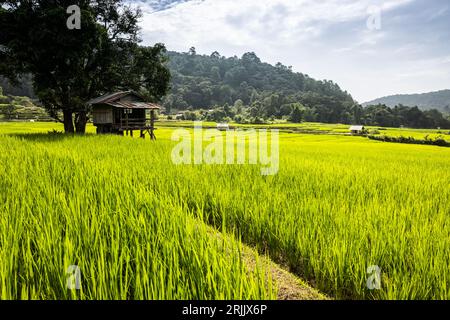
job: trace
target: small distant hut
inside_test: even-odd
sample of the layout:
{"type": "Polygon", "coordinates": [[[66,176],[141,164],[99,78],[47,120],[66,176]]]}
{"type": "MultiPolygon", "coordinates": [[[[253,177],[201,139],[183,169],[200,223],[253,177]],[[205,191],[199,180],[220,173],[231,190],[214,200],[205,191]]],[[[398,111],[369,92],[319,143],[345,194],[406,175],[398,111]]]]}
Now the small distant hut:
{"type": "Polygon", "coordinates": [[[230,128],[228,123],[218,123],[217,126],[217,130],[222,131],[228,131],[230,128]]]}
{"type": "Polygon", "coordinates": [[[361,125],[354,125],[349,128],[350,133],[355,135],[364,134],[365,132],[365,127],[361,125]]]}
{"type": "Polygon", "coordinates": [[[133,136],[133,131],[140,131],[140,137],[145,139],[145,134],[149,133],[151,139],[155,139],[154,131],[155,111],[160,109],[160,106],[152,103],[148,103],[142,96],[135,92],[131,91],[125,91],[107,94],[87,102],[92,106],[93,123],[97,128],[97,134],[108,134],[108,133],[124,135],[124,134],[133,136]]]}

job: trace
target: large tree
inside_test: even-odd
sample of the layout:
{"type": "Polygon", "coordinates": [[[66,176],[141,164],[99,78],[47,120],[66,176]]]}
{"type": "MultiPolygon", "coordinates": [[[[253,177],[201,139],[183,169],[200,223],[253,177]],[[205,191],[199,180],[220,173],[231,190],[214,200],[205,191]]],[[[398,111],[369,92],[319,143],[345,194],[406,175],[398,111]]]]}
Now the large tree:
{"type": "Polygon", "coordinates": [[[141,11],[126,4],[121,0],[76,1],[72,0],[25,0],[21,1],[0,1],[0,74],[6,77],[13,83],[19,83],[21,76],[31,74],[35,93],[50,115],[58,119],[58,113],[62,112],[65,133],[85,133],[89,106],[85,103],[93,98],[114,90],[135,90],[143,94],[152,102],[159,102],[169,89],[170,73],[166,65],[166,50],[164,44],[157,44],[152,47],[140,46],[138,21],[141,16],[141,11]],[[67,10],[76,4],[80,10],[80,25],[76,26],[76,11],[67,10]]]}

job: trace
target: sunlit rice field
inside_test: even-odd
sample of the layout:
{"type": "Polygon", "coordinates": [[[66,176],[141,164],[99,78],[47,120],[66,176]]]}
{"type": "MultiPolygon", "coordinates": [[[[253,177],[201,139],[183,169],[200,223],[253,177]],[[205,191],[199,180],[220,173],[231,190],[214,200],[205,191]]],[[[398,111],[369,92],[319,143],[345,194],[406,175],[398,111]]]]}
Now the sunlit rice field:
{"type": "Polygon", "coordinates": [[[173,165],[170,153],[176,143],[170,140],[174,128],[160,128],[154,141],[115,136],[68,136],[46,133],[52,129],[62,130],[59,125],[34,123],[0,124],[0,299],[273,299],[277,297],[277,289],[263,264],[250,269],[241,257],[244,244],[254,248],[332,298],[344,299],[450,299],[450,148],[382,143],[362,137],[280,133],[280,163],[278,175],[262,177],[258,165],[173,165]],[[81,271],[81,290],[67,290],[67,267],[77,265],[81,271]],[[369,266],[378,266],[381,271],[381,289],[372,291],[367,288],[369,266]]]}

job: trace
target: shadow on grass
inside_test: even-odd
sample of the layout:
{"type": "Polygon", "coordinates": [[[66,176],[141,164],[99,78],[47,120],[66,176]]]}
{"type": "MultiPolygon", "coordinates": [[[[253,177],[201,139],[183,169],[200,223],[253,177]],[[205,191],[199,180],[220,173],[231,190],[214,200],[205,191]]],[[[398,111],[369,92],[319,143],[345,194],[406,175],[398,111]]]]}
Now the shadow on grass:
{"type": "Polygon", "coordinates": [[[69,140],[78,137],[91,137],[96,134],[91,133],[87,133],[83,135],[77,134],[69,134],[49,132],[49,133],[42,132],[38,133],[12,133],[4,135],[7,136],[33,142],[56,142],[60,141],[69,140]]]}

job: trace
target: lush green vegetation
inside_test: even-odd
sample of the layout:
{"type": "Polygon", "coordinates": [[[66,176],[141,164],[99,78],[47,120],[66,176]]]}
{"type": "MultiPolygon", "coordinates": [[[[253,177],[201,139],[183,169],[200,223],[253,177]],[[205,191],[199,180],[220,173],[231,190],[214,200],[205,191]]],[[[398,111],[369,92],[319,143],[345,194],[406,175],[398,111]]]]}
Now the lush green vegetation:
{"type": "Polygon", "coordinates": [[[369,135],[368,138],[372,140],[382,141],[385,142],[389,142],[409,144],[433,145],[435,146],[450,147],[450,142],[447,142],[444,138],[440,137],[435,138],[431,138],[427,136],[423,139],[418,139],[411,137],[395,137],[383,135],[369,135]]]}
{"type": "Polygon", "coordinates": [[[400,105],[391,108],[385,105],[372,105],[364,108],[365,119],[363,123],[371,125],[375,125],[389,127],[399,127],[403,126],[413,128],[435,128],[450,129],[450,116],[445,116],[440,112],[434,109],[423,111],[416,107],[408,107],[400,105]]]}
{"type": "Polygon", "coordinates": [[[235,57],[225,58],[215,51],[211,56],[197,55],[193,47],[189,53],[169,52],[169,66],[172,76],[171,92],[163,102],[169,113],[186,109],[182,116],[182,120],[232,121],[257,124],[277,119],[283,119],[298,123],[302,121],[313,122],[359,124],[379,126],[425,128],[450,128],[450,121],[437,110],[422,111],[412,105],[392,108],[382,105],[371,106],[364,108],[353,100],[351,96],[332,81],[317,81],[304,74],[293,72],[291,68],[279,63],[275,66],[264,63],[253,53],[246,53],[240,58],[235,57]]]}
{"type": "Polygon", "coordinates": [[[34,104],[29,97],[13,96],[12,95],[4,96],[3,93],[2,87],[0,87],[0,119],[9,120],[25,120],[23,119],[32,120],[30,119],[36,120],[47,121],[51,120],[46,111],[42,108],[35,105],[34,104]]]}
{"type": "Polygon", "coordinates": [[[84,18],[79,20],[79,26],[68,24],[67,9],[74,5],[70,0],[55,1],[2,1],[0,5],[0,74],[14,84],[31,79],[34,93],[53,119],[63,115],[64,129],[66,133],[85,133],[90,107],[88,101],[109,92],[124,90],[137,90],[150,101],[157,102],[168,92],[170,73],[166,66],[165,45],[156,43],[153,47],[139,45],[139,23],[142,13],[140,9],[129,5],[126,1],[82,1],[78,3],[79,15],[84,18]]]}
{"type": "Polygon", "coordinates": [[[397,95],[389,96],[377,99],[367,103],[364,105],[369,105],[384,104],[388,106],[393,107],[400,104],[404,105],[413,106],[417,106],[424,110],[433,109],[437,109],[446,113],[450,115],[450,90],[441,90],[441,91],[419,94],[401,95],[397,95]]]}
{"type": "Polygon", "coordinates": [[[186,109],[190,107],[195,109],[206,108],[216,105],[223,106],[227,104],[232,107],[238,99],[242,101],[243,105],[263,108],[268,117],[276,114],[289,115],[287,110],[276,110],[284,106],[288,109],[292,103],[299,102],[302,95],[304,100],[311,99],[320,99],[331,107],[336,106],[341,107],[346,104],[353,105],[353,100],[349,94],[341,90],[338,85],[330,81],[317,81],[306,75],[293,72],[290,67],[286,67],[280,63],[275,66],[262,62],[255,53],[246,53],[240,59],[236,57],[226,58],[215,52],[210,56],[197,55],[193,47],[189,53],[184,53],[169,52],[169,65],[172,75],[172,87],[171,94],[166,98],[165,106],[170,109],[186,109]]]}
{"type": "Polygon", "coordinates": [[[0,229],[0,294],[4,297],[72,298],[65,288],[65,270],[69,264],[80,264],[84,276],[81,298],[244,298],[272,296],[261,271],[249,273],[241,263],[239,241],[254,246],[322,290],[338,298],[393,299],[450,299],[450,252],[448,214],[450,210],[450,149],[431,146],[388,144],[361,137],[328,135],[280,134],[280,172],[275,176],[263,177],[256,165],[233,166],[175,166],[170,161],[172,128],[158,129],[156,142],[113,136],[69,136],[37,134],[37,131],[61,130],[61,125],[18,124],[1,124],[0,229]],[[367,267],[378,264],[382,271],[382,287],[378,292],[366,289],[367,267]],[[235,237],[225,244],[213,241],[205,223],[235,237]]]}
{"type": "MultiPolygon", "coordinates": [[[[228,59],[215,52],[209,56],[198,55],[193,47],[186,53],[167,52],[163,43],[148,47],[140,46],[139,23],[142,12],[124,0],[79,2],[82,19],[74,29],[67,23],[67,8],[73,1],[63,0],[56,4],[48,1],[1,1],[0,19],[0,86],[0,115],[3,120],[40,119],[44,112],[29,100],[35,95],[50,116],[62,123],[0,123],[0,299],[271,299],[284,296],[280,278],[302,284],[297,278],[280,276],[280,265],[334,298],[391,299],[450,299],[450,225],[447,220],[450,210],[450,149],[433,146],[389,144],[378,141],[448,145],[449,116],[434,109],[423,111],[409,102],[409,106],[370,105],[364,108],[331,80],[317,81],[278,62],[275,66],[263,62],[252,52],[228,59]],[[238,127],[276,128],[281,130],[280,169],[275,176],[263,176],[258,165],[175,165],[171,160],[173,126],[192,129],[191,122],[170,122],[173,118],[186,121],[205,120],[212,128],[221,120],[238,127]],[[168,114],[155,142],[116,136],[74,135],[94,132],[88,123],[90,108],[88,101],[107,92],[137,90],[147,101],[163,103],[168,114]],[[366,285],[369,266],[377,266],[382,270],[381,290],[371,291],[366,285]],[[81,290],[67,290],[68,268],[75,265],[81,272],[81,290]],[[366,124],[371,139],[351,136],[344,124],[366,124]],[[381,127],[433,128],[437,130],[386,129],[381,127]]],[[[308,292],[308,297],[323,298],[320,294],[308,292]]]]}
{"type": "MultiPolygon", "coordinates": [[[[304,122],[300,124],[292,123],[284,121],[275,121],[259,124],[252,124],[230,123],[232,128],[240,128],[273,129],[277,129],[285,133],[325,134],[338,135],[349,134],[349,125],[343,124],[328,124],[304,122]]],[[[397,138],[408,138],[410,137],[419,140],[431,139],[434,140],[441,139],[450,142],[450,130],[427,129],[395,128],[372,126],[366,126],[367,134],[375,136],[383,136],[397,138]]],[[[180,127],[193,128],[193,121],[174,121],[161,119],[158,124],[159,126],[170,127],[180,127]]],[[[217,128],[217,122],[203,122],[203,127],[208,128],[217,128]]]]}
{"type": "MultiPolygon", "coordinates": [[[[167,65],[172,76],[170,93],[165,97],[163,104],[172,119],[214,121],[232,121],[243,124],[262,124],[280,120],[296,123],[305,122],[360,124],[374,126],[450,129],[450,113],[443,114],[439,111],[433,109],[423,111],[413,104],[389,106],[382,104],[362,106],[355,102],[347,92],[341,90],[339,86],[331,81],[317,81],[304,74],[294,72],[280,63],[275,66],[262,62],[254,53],[246,53],[240,58],[234,57],[226,58],[215,52],[211,56],[197,55],[193,47],[189,53],[181,53],[171,52],[167,53],[169,59],[167,65]]],[[[26,86],[28,80],[23,79],[26,86]]]]}
{"type": "MultiPolygon", "coordinates": [[[[115,137],[88,136],[84,138],[52,134],[38,134],[43,128],[61,130],[63,125],[52,125],[11,123],[0,125],[0,134],[14,134],[0,138],[0,299],[272,299],[277,295],[266,269],[257,263],[250,269],[242,258],[242,245],[231,237],[219,237],[196,217],[196,213],[184,203],[183,195],[172,189],[161,180],[167,164],[161,161],[165,155],[170,154],[170,143],[151,144],[115,137]],[[68,291],[66,271],[70,265],[77,265],[81,271],[81,291],[68,291]]],[[[170,174],[182,173],[182,168],[172,170],[170,174]]]]}
{"type": "Polygon", "coordinates": [[[450,131],[444,130],[437,130],[415,129],[409,129],[403,128],[405,129],[389,128],[382,128],[383,130],[377,130],[381,128],[376,128],[368,132],[372,134],[378,132],[379,134],[392,137],[412,137],[416,139],[424,139],[427,137],[433,139],[440,138],[450,142],[450,131]]]}

